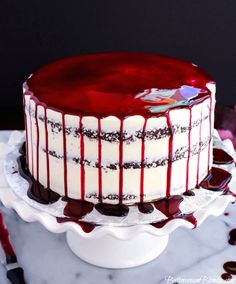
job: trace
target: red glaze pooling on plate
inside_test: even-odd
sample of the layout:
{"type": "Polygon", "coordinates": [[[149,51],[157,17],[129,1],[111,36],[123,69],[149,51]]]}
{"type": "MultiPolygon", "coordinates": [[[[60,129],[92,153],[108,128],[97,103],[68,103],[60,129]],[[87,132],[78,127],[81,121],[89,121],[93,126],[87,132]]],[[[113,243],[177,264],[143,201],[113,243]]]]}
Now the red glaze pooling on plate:
{"type": "Polygon", "coordinates": [[[194,216],[193,214],[190,214],[186,215],[181,215],[177,217],[171,217],[167,219],[160,222],[150,224],[153,226],[158,229],[162,228],[168,223],[172,220],[177,219],[183,219],[191,223],[191,225],[192,223],[195,229],[197,226],[197,220],[194,216]]]}
{"type": "Polygon", "coordinates": [[[193,190],[188,190],[184,192],[183,195],[186,196],[195,196],[195,194],[193,190]]]}
{"type": "Polygon", "coordinates": [[[89,233],[93,231],[95,228],[97,226],[91,223],[80,221],[79,221],[75,218],[69,217],[71,218],[57,217],[57,222],[60,223],[73,222],[79,225],[85,233],[89,233]]]}
{"type": "Polygon", "coordinates": [[[141,213],[145,214],[149,214],[153,212],[154,208],[152,204],[150,203],[139,203],[138,205],[138,209],[141,213]]]}
{"type": "Polygon", "coordinates": [[[200,187],[202,187],[209,190],[215,191],[224,190],[228,188],[228,185],[232,177],[230,173],[220,168],[212,167],[207,176],[200,184],[200,187]]]}
{"type": "Polygon", "coordinates": [[[101,203],[97,203],[95,206],[96,210],[101,214],[103,215],[110,216],[122,217],[127,216],[128,212],[129,212],[129,208],[127,205],[121,204],[115,204],[101,203]]]}
{"type": "Polygon", "coordinates": [[[226,152],[223,149],[213,148],[213,163],[216,164],[222,165],[225,164],[232,164],[234,161],[233,157],[231,156],[226,152]]]}
{"type": "Polygon", "coordinates": [[[226,272],[232,275],[236,275],[236,261],[227,261],[229,262],[224,263],[223,267],[226,272]]]}
{"type": "Polygon", "coordinates": [[[80,219],[93,210],[94,206],[94,204],[90,202],[83,200],[77,200],[69,198],[65,198],[65,201],[67,201],[67,203],[64,209],[64,214],[65,216],[74,217],[80,219]]]}
{"type": "Polygon", "coordinates": [[[236,229],[232,229],[229,234],[229,244],[234,245],[236,245],[236,229]]]}
{"type": "Polygon", "coordinates": [[[228,273],[223,273],[221,276],[221,277],[223,280],[228,281],[232,279],[232,275],[228,273]]]}
{"type": "Polygon", "coordinates": [[[156,208],[157,209],[162,212],[162,213],[168,217],[180,214],[181,212],[179,206],[180,208],[180,203],[183,201],[183,197],[179,196],[181,195],[178,195],[162,199],[157,201],[153,203],[156,208]]]}

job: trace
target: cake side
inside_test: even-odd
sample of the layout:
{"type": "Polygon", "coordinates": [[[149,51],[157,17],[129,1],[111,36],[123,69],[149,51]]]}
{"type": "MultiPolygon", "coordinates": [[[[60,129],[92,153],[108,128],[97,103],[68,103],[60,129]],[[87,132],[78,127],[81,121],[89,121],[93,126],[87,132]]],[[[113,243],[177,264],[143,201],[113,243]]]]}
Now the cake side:
{"type": "Polygon", "coordinates": [[[25,86],[24,98],[25,104],[27,149],[28,165],[33,177],[46,187],[58,193],[62,196],[67,196],[74,199],[84,199],[95,203],[102,202],[117,204],[122,202],[127,204],[147,201],[181,193],[196,186],[207,175],[212,163],[212,146],[211,137],[213,129],[215,96],[215,84],[209,84],[210,93],[202,99],[189,106],[176,107],[165,112],[145,117],[141,115],[133,115],[122,119],[112,116],[101,118],[93,116],[77,116],[57,111],[37,101],[25,86]]]}
{"type": "Polygon", "coordinates": [[[215,92],[215,83],[205,72],[196,65],[188,62],[164,56],[133,52],[115,52],[77,56],[57,61],[41,68],[28,78],[24,85],[24,107],[26,134],[27,166],[36,183],[40,185],[39,194],[44,189],[72,199],[115,204],[145,202],[182,193],[198,185],[208,173],[212,164],[212,137],[214,118],[215,92]]]}

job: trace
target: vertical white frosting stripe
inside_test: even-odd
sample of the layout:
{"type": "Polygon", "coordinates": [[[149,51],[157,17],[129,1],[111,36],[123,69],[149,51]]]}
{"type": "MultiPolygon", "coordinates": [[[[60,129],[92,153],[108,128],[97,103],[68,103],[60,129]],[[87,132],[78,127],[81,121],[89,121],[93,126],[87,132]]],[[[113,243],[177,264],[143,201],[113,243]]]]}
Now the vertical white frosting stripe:
{"type": "MultiPolygon", "coordinates": [[[[96,193],[98,196],[98,166],[97,168],[98,160],[98,140],[87,138],[89,137],[85,136],[83,137],[84,141],[84,158],[88,157],[91,153],[93,154],[91,158],[91,165],[88,165],[85,161],[84,170],[84,195],[86,199],[86,196],[92,193],[96,193]]],[[[97,131],[98,127],[98,119],[94,117],[88,116],[87,117],[83,117],[82,124],[83,124],[83,128],[88,129],[94,128],[94,125],[97,131]]],[[[86,162],[90,163],[90,160],[86,162]]]]}
{"type": "MultiPolygon", "coordinates": [[[[63,134],[62,130],[55,130],[54,126],[48,122],[47,124],[48,138],[48,144],[49,170],[49,188],[53,190],[56,189],[56,192],[63,196],[64,196],[64,168],[63,145],[63,134]],[[59,156],[54,156],[54,152],[56,155],[58,154],[59,156]]],[[[61,124],[62,126],[62,114],[53,110],[47,108],[46,112],[48,117],[52,120],[61,124]]]]}
{"type": "MultiPolygon", "coordinates": [[[[129,169],[123,168],[123,192],[124,198],[127,198],[127,202],[131,197],[130,202],[136,201],[137,203],[140,199],[140,186],[141,186],[140,182],[141,168],[133,169],[132,171],[128,168],[129,169]],[[136,193],[135,200],[133,194],[135,190],[136,193]]],[[[134,162],[139,163],[141,162],[141,156],[142,140],[137,138],[134,142],[128,143],[123,143],[123,157],[127,157],[123,161],[123,162],[130,163],[134,162]],[[130,156],[135,157],[135,159],[126,159],[130,156]]],[[[144,116],[136,116],[128,117],[124,119],[123,128],[124,132],[128,132],[128,134],[133,135],[138,131],[143,130],[144,120],[144,116]]]]}
{"type": "MultiPolygon", "coordinates": [[[[102,170],[102,176],[103,186],[102,188],[103,192],[103,196],[105,196],[108,198],[103,200],[103,202],[115,204],[119,202],[118,198],[119,190],[119,169],[115,170],[108,169],[103,167],[102,170]]],[[[115,161],[119,162],[119,143],[113,143],[103,140],[102,139],[101,143],[102,153],[101,151],[102,159],[102,165],[104,166],[115,160],[115,161]]],[[[120,120],[114,116],[110,116],[105,118],[101,119],[101,132],[115,132],[113,133],[119,132],[120,128],[120,120]]]]}
{"type": "Polygon", "coordinates": [[[78,116],[66,115],[65,116],[65,124],[66,128],[71,129],[72,129],[73,133],[73,134],[68,135],[67,133],[66,136],[66,143],[67,143],[66,147],[67,161],[67,188],[68,196],[71,198],[76,199],[80,199],[81,197],[81,177],[80,173],[81,171],[81,167],[79,159],[80,157],[80,138],[78,138],[78,132],[76,136],[75,128],[76,129],[78,129],[79,125],[79,120],[80,120],[78,116]],[[73,158],[77,158],[77,161],[73,160],[73,158]]]}

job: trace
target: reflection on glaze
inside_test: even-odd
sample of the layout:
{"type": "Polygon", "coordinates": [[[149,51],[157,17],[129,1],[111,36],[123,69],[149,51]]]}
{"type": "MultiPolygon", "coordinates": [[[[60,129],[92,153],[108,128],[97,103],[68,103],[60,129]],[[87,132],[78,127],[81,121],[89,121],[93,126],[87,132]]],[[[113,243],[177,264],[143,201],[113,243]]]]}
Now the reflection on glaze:
{"type": "Polygon", "coordinates": [[[187,62],[168,57],[151,54],[132,52],[113,52],[78,56],[60,60],[42,67],[29,78],[25,87],[29,92],[37,97],[39,101],[45,103],[51,107],[68,112],[86,115],[93,115],[102,116],[115,115],[119,117],[135,114],[147,114],[162,110],[154,108],[169,104],[170,107],[181,104],[187,103],[209,93],[206,84],[213,81],[205,72],[195,65],[187,62]]]}

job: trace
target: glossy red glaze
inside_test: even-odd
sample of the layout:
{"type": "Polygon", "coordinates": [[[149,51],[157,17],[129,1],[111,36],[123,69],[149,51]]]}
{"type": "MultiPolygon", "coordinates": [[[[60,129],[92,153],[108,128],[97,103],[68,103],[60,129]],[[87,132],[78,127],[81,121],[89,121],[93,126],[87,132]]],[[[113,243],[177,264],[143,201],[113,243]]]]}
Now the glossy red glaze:
{"type": "Polygon", "coordinates": [[[177,219],[183,219],[191,223],[194,227],[195,229],[197,226],[197,220],[194,216],[193,214],[187,214],[189,215],[184,215],[176,217],[171,217],[167,219],[160,222],[150,224],[153,226],[159,229],[162,228],[168,223],[172,220],[177,219]]]}
{"type": "Polygon", "coordinates": [[[15,257],[15,254],[12,246],[9,240],[9,235],[7,230],[3,223],[3,217],[1,213],[0,214],[0,242],[5,253],[6,257],[15,257]]]}
{"type": "Polygon", "coordinates": [[[93,203],[83,200],[77,200],[69,198],[67,198],[67,203],[64,209],[64,215],[70,217],[74,217],[80,219],[92,211],[94,207],[93,203]]]}
{"type": "Polygon", "coordinates": [[[236,245],[236,228],[234,229],[232,229],[229,234],[229,244],[234,245],[236,245]]]}
{"type": "Polygon", "coordinates": [[[234,162],[234,161],[233,157],[228,154],[228,153],[221,149],[215,148],[213,150],[213,162],[216,164],[230,164],[234,162]]]}
{"type": "Polygon", "coordinates": [[[225,263],[224,263],[223,267],[226,272],[232,275],[236,275],[236,262],[234,261],[229,261],[225,263]]]}
{"type": "Polygon", "coordinates": [[[183,197],[179,196],[181,195],[177,195],[171,197],[162,199],[155,202],[154,201],[154,206],[160,211],[168,217],[177,215],[181,213],[180,208],[180,204],[183,200],[183,197]]]}
{"type": "Polygon", "coordinates": [[[200,187],[202,187],[209,190],[215,191],[224,190],[228,188],[228,185],[232,177],[230,173],[225,170],[218,168],[212,167],[207,176],[200,184],[200,187]]]}
{"type": "MultiPolygon", "coordinates": [[[[164,100],[151,102],[136,98],[137,94],[141,93],[152,88],[165,89],[177,89],[184,85],[192,86],[201,89],[206,90],[206,83],[214,81],[205,72],[195,65],[187,62],[168,57],[151,54],[132,52],[115,52],[111,53],[102,53],[72,57],[56,61],[41,68],[37,71],[27,81],[28,90],[41,102],[53,108],[71,113],[102,116],[113,115],[121,117],[134,114],[146,114],[150,113],[149,107],[152,106],[167,104],[171,102],[169,98],[164,100]]],[[[177,95],[174,100],[181,100],[177,95]]]]}
{"type": "Polygon", "coordinates": [[[57,217],[57,222],[60,223],[72,222],[78,224],[82,229],[85,233],[89,233],[93,231],[95,228],[97,226],[91,223],[80,221],[77,220],[77,219],[70,217],[71,218],[57,217]]]}

